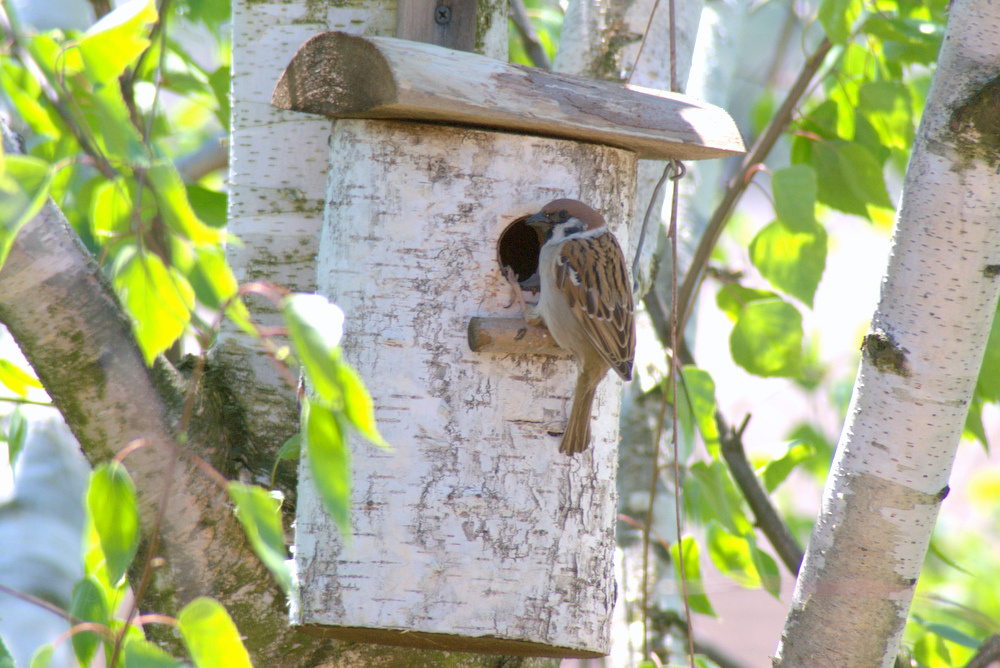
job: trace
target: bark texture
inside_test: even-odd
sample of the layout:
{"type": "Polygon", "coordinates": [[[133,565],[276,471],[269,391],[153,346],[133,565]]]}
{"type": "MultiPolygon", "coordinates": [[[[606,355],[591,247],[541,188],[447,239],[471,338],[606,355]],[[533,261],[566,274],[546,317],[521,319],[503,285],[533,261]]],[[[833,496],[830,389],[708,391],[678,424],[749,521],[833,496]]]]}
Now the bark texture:
{"type": "MultiPolygon", "coordinates": [[[[240,0],[233,3],[232,111],[229,192],[229,232],[241,239],[228,250],[228,258],[240,283],[265,279],[297,291],[315,291],[315,263],[325,196],[330,119],[273,108],[270,103],[275,84],[299,47],[313,36],[333,29],[368,36],[393,36],[395,28],[395,5],[384,0],[365,0],[348,4],[336,2],[280,2],[240,0]]],[[[224,365],[241,410],[246,413],[250,447],[272,451],[296,430],[298,409],[292,393],[257,342],[232,326],[221,336],[215,359],[224,365]]],[[[478,52],[505,61],[507,52],[506,8],[487,2],[480,2],[476,43],[478,52]]],[[[280,316],[263,300],[250,299],[254,315],[264,326],[280,325],[280,316]]]]}
{"type": "Polygon", "coordinates": [[[329,206],[321,243],[319,289],[346,310],[344,356],[358,368],[372,394],[381,431],[396,450],[387,453],[360,442],[354,449],[354,535],[349,547],[340,544],[303,467],[297,518],[296,553],[300,584],[298,622],[402,630],[410,640],[417,632],[461,634],[466,650],[480,647],[477,637],[537,644],[531,651],[573,655],[606,654],[615,589],[613,566],[619,380],[610,376],[599,387],[590,449],[572,459],[558,452],[558,441],[576,376],[576,363],[564,357],[472,353],[466,337],[470,317],[520,315],[498,261],[498,239],[508,226],[556,197],[574,196],[601,210],[623,239],[631,210],[636,158],[628,151],[569,141],[400,122],[343,120],[336,123],[331,150],[329,206]]]}
{"type": "Polygon", "coordinates": [[[809,545],[775,662],[775,666],[892,666],[940,504],[947,493],[947,483],[996,308],[1000,279],[995,268],[1000,260],[1000,228],[995,220],[1000,201],[996,123],[998,63],[1000,59],[1000,7],[991,3],[961,0],[951,5],[949,23],[908,170],[879,304],[864,344],[861,363],[847,419],[824,494],[820,517],[809,545]]]}

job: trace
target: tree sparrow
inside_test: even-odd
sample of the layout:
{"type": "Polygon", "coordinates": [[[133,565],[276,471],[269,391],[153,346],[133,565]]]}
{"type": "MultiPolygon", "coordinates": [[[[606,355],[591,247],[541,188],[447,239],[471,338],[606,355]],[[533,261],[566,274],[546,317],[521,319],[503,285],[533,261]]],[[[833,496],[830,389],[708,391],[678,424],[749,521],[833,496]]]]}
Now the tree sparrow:
{"type": "Polygon", "coordinates": [[[600,214],[582,202],[570,199],[558,199],[544,206],[541,211],[526,220],[526,224],[539,231],[544,243],[540,251],[538,272],[541,282],[539,302],[533,310],[525,305],[525,319],[534,324],[543,320],[558,345],[574,355],[579,371],[568,421],[559,450],[569,455],[584,451],[589,445],[591,412],[596,388],[611,367],[625,380],[631,379],[635,348],[634,308],[630,283],[622,250],[600,214]]]}

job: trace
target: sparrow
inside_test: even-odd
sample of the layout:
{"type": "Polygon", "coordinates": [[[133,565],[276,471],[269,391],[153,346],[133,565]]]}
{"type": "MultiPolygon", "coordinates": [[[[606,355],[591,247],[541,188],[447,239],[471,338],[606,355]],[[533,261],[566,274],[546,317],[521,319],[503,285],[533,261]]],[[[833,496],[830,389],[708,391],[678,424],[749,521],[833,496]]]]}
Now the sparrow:
{"type": "Polygon", "coordinates": [[[590,439],[590,421],[596,388],[611,368],[624,380],[631,380],[636,342],[633,299],[624,254],[601,214],[580,201],[569,199],[556,199],[524,222],[537,231],[543,243],[539,255],[540,296],[537,306],[533,308],[524,303],[515,283],[515,291],[523,305],[525,319],[532,324],[544,323],[559,346],[573,354],[578,366],[578,375],[566,429],[560,444],[560,451],[571,456],[586,449],[590,439]]]}

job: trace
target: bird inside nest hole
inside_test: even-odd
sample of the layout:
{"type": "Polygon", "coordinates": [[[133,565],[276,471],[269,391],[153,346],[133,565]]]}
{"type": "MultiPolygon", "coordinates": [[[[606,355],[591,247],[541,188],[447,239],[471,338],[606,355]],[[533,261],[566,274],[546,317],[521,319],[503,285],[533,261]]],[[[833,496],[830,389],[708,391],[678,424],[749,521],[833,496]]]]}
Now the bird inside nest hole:
{"type": "Polygon", "coordinates": [[[526,225],[527,215],[512,222],[500,235],[497,245],[498,260],[502,272],[509,267],[514,273],[523,290],[535,293],[540,291],[540,283],[537,272],[538,268],[539,254],[542,244],[538,231],[526,225]]]}

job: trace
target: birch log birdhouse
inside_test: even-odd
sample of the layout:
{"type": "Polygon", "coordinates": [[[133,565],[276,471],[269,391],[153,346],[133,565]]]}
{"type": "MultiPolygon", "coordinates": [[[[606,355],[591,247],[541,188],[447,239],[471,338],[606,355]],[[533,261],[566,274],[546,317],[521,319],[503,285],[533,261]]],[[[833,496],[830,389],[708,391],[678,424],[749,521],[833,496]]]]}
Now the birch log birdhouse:
{"type": "Polygon", "coordinates": [[[637,158],[718,158],[744,151],[739,133],[725,111],[681,96],[550,73],[424,43],[329,32],[306,41],[284,72],[271,99],[276,107],[336,118],[331,138],[327,201],[317,261],[317,288],[345,310],[344,356],[362,375],[373,397],[380,431],[395,448],[385,452],[361,442],[353,444],[353,537],[344,542],[322,509],[306,466],[301,469],[295,539],[296,586],[292,606],[292,621],[307,630],[343,639],[482,653],[585,657],[607,654],[616,589],[613,571],[617,445],[621,382],[610,373],[598,389],[590,448],[571,458],[557,451],[576,374],[574,363],[540,330],[528,331],[502,272],[505,264],[526,280],[537,266],[539,245],[522,220],[560,196],[579,199],[602,213],[630,259],[634,251],[625,222],[632,219],[637,158]]]}

